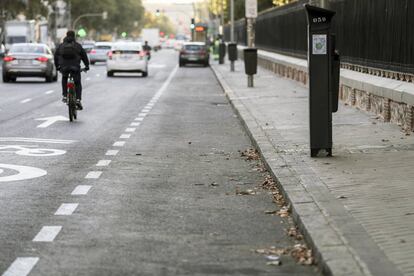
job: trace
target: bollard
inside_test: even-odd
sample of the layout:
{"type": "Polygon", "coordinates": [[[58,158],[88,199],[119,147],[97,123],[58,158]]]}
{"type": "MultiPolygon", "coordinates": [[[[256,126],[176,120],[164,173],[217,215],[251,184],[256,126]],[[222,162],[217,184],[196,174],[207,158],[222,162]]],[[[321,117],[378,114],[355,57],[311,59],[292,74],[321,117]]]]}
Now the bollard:
{"type": "Polygon", "coordinates": [[[248,87],[253,87],[254,85],[254,80],[253,76],[258,73],[257,72],[257,49],[255,48],[246,48],[248,49],[244,49],[244,54],[245,72],[248,77],[248,87]]]}
{"type": "Polygon", "coordinates": [[[234,72],[235,70],[235,62],[238,58],[237,45],[236,43],[229,43],[228,46],[228,54],[230,62],[230,68],[231,72],[234,72]]]}

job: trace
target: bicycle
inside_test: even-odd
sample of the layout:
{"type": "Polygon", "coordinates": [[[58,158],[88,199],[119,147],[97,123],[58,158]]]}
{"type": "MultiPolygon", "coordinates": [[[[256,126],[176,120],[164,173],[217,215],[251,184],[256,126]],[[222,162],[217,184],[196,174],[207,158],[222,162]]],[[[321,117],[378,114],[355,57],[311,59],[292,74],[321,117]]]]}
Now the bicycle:
{"type": "MultiPolygon", "coordinates": [[[[69,121],[72,122],[77,119],[77,112],[78,108],[76,102],[76,89],[74,80],[72,75],[73,71],[71,70],[68,75],[67,90],[67,101],[69,117],[69,121]]],[[[81,72],[85,72],[87,71],[84,67],[79,71],[81,72]]]]}

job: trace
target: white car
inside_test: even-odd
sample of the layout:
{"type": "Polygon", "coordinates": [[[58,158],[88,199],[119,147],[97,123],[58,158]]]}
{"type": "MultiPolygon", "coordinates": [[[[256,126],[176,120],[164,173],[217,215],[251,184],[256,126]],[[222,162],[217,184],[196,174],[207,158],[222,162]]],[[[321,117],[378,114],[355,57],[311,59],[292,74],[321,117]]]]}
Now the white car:
{"type": "Polygon", "coordinates": [[[113,44],[110,52],[108,52],[107,69],[107,76],[112,77],[116,72],[133,73],[142,73],[143,78],[148,76],[148,58],[147,54],[143,49],[142,44],[138,42],[119,42],[114,44],[113,44]]]}

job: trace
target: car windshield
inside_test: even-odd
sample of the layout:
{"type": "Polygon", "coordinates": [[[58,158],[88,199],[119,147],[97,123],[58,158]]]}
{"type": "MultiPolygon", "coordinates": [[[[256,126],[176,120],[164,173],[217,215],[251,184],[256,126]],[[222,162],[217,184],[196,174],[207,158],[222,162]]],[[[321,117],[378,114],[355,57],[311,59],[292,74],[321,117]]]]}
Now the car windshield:
{"type": "Polygon", "coordinates": [[[29,53],[44,54],[47,52],[45,47],[40,45],[13,45],[10,50],[11,53],[29,53]]]}
{"type": "Polygon", "coordinates": [[[95,47],[96,49],[105,50],[110,50],[111,48],[111,46],[104,45],[100,45],[95,47]]]}
{"type": "Polygon", "coordinates": [[[189,51],[199,51],[203,49],[203,46],[201,45],[185,45],[185,49],[189,51]]]}

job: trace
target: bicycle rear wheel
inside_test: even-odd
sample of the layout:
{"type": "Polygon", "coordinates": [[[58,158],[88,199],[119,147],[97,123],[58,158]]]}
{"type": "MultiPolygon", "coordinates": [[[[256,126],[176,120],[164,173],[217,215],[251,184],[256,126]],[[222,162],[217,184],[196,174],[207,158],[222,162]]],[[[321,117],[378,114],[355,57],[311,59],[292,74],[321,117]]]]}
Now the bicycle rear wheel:
{"type": "Polygon", "coordinates": [[[69,119],[71,123],[72,121],[77,119],[76,104],[75,100],[73,96],[74,95],[69,94],[68,101],[68,105],[69,119]]]}

